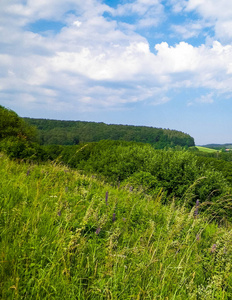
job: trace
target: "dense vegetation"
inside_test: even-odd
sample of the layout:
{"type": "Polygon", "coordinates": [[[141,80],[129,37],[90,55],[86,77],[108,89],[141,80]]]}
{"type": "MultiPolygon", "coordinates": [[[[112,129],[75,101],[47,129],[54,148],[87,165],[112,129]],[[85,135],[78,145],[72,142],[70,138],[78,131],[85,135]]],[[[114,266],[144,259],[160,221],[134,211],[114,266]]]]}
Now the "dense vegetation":
{"type": "Polygon", "coordinates": [[[0,159],[0,170],[1,174],[0,189],[1,215],[0,229],[1,235],[0,243],[1,253],[0,288],[0,299],[7,299],[127,299],[232,299],[232,234],[231,225],[219,226],[210,218],[205,216],[197,206],[190,210],[184,206],[177,205],[174,200],[166,205],[160,204],[165,201],[162,189],[154,196],[147,196],[143,193],[110,186],[93,178],[84,176],[68,168],[52,164],[39,165],[10,161],[4,154],[0,159]]]}
{"type": "Polygon", "coordinates": [[[119,140],[149,143],[156,147],[158,150],[166,147],[173,147],[177,146],[187,147],[194,146],[194,139],[189,135],[179,131],[173,130],[141,126],[117,125],[109,125],[102,123],[75,121],[64,121],[40,119],[35,119],[25,118],[26,122],[37,127],[41,143],[46,145],[50,144],[67,145],[72,145],[77,144],[80,142],[96,142],[102,140],[119,140]]]}
{"type": "Polygon", "coordinates": [[[175,299],[232,299],[232,201],[231,197],[232,177],[232,154],[220,152],[206,153],[193,148],[188,150],[178,147],[158,151],[152,144],[118,140],[116,141],[80,142],[76,145],[40,145],[35,141],[36,132],[25,124],[14,112],[0,108],[5,125],[1,127],[0,150],[0,171],[1,175],[0,188],[0,299],[175,299]]]}
{"type": "Polygon", "coordinates": [[[28,123],[18,116],[14,111],[7,109],[4,107],[0,105],[0,138],[1,140],[7,138],[20,138],[26,140],[33,140],[35,137],[35,130],[33,126],[29,126],[28,123]]]}

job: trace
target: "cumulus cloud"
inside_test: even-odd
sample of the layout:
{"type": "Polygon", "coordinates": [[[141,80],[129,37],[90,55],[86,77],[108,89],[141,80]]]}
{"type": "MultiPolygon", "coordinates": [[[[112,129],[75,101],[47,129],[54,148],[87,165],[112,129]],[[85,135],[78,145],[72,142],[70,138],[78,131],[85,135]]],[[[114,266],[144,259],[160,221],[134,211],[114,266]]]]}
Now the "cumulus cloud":
{"type": "Polygon", "coordinates": [[[219,1],[213,0],[190,0],[185,2],[185,7],[186,11],[196,11],[203,19],[211,22],[214,28],[215,32],[215,37],[225,43],[230,42],[232,37],[231,31],[232,5],[232,1],[223,0],[219,1]]]}
{"type": "Polygon", "coordinates": [[[206,18],[221,19],[227,19],[231,17],[232,13],[232,4],[230,1],[224,0],[219,1],[213,0],[190,0],[185,2],[186,4],[186,9],[189,10],[197,10],[200,14],[206,18]]]}
{"type": "MultiPolygon", "coordinates": [[[[232,46],[215,42],[211,45],[203,45],[196,47],[186,42],[182,42],[171,46],[166,42],[155,44],[155,51],[151,50],[148,41],[131,27],[126,29],[120,26],[118,20],[104,17],[105,11],[114,16],[137,15],[136,28],[157,25],[164,13],[163,6],[160,1],[148,0],[138,0],[119,6],[114,9],[96,0],[78,0],[24,1],[14,0],[10,2],[5,0],[2,3],[0,31],[0,91],[4,98],[9,100],[17,97],[22,105],[44,105],[59,110],[93,110],[97,108],[112,108],[121,107],[127,103],[133,103],[144,101],[157,105],[172,100],[165,94],[175,88],[204,87],[227,93],[232,90],[232,46]],[[46,35],[31,30],[30,25],[36,23],[40,18],[55,21],[62,21],[61,31],[46,35]]],[[[196,10],[206,18],[213,17],[216,13],[213,7],[211,13],[205,11],[199,1],[181,2],[181,6],[177,7],[177,2],[173,0],[172,4],[176,11],[181,7],[187,10],[196,10]]],[[[194,22],[184,29],[177,25],[172,29],[188,38],[198,33],[204,25],[200,22],[194,22]]],[[[201,101],[206,101],[212,99],[208,96],[201,101]]],[[[218,16],[224,16],[222,10],[218,16]]]]}

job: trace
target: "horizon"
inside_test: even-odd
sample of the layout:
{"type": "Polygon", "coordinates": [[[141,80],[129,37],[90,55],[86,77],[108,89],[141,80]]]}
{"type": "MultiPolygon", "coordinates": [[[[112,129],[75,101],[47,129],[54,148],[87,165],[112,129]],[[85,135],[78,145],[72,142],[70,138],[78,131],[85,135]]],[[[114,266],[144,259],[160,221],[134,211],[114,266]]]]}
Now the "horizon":
{"type": "Polygon", "coordinates": [[[232,139],[231,128],[232,96],[232,34],[230,29],[232,24],[232,2],[211,0],[164,0],[88,0],[84,2],[79,0],[39,1],[11,0],[1,3],[0,23],[0,104],[15,111],[21,117],[81,121],[140,126],[145,126],[182,131],[194,138],[196,145],[219,144],[228,144],[232,139]]]}

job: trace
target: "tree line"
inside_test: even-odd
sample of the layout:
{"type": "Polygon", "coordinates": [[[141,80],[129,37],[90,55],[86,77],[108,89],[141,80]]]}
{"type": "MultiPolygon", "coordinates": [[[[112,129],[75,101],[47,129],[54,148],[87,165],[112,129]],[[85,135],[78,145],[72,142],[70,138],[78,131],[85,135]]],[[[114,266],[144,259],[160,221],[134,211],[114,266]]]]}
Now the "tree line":
{"type": "Polygon", "coordinates": [[[59,145],[74,145],[83,142],[96,142],[102,140],[118,140],[140,142],[152,144],[157,149],[162,149],[166,147],[173,147],[177,146],[186,147],[190,147],[195,145],[194,140],[190,135],[176,130],[165,129],[143,126],[121,125],[117,125],[93,122],[73,121],[65,121],[42,119],[25,118],[24,120],[29,124],[35,126],[38,131],[38,136],[41,144],[48,145],[54,144],[59,145]]]}

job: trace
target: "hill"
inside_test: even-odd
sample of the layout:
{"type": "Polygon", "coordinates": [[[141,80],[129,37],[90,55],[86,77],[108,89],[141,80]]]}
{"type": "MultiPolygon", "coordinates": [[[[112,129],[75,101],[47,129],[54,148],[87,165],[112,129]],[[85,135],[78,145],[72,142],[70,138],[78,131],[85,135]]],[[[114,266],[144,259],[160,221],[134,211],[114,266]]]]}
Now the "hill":
{"type": "Polygon", "coordinates": [[[218,150],[225,149],[232,149],[232,143],[228,143],[224,144],[208,144],[201,147],[205,147],[218,150]]]}
{"type": "Polygon", "coordinates": [[[198,150],[203,152],[212,153],[217,152],[217,149],[212,148],[204,146],[195,146],[198,150]]]}
{"type": "Polygon", "coordinates": [[[196,150],[184,150],[179,147],[173,149],[159,150],[150,144],[119,140],[104,140],[96,142],[78,143],[78,145],[39,145],[30,133],[34,132],[31,127],[22,122],[16,114],[0,107],[1,116],[7,126],[2,126],[0,132],[0,232],[0,299],[94,299],[99,300],[120,299],[232,299],[232,203],[231,199],[232,165],[231,153],[221,152],[214,158],[208,153],[196,150]]]}
{"type": "Polygon", "coordinates": [[[102,140],[119,140],[140,142],[152,144],[156,148],[161,149],[165,147],[176,147],[174,146],[189,147],[195,145],[194,140],[191,136],[180,131],[143,126],[119,125],[91,122],[75,121],[65,121],[42,119],[23,118],[25,121],[31,125],[35,126],[38,130],[40,140],[42,144],[49,145],[53,144],[64,145],[72,145],[77,144],[80,142],[96,142],[102,140]]]}
{"type": "Polygon", "coordinates": [[[1,253],[0,292],[0,299],[81,299],[93,299],[99,300],[110,299],[232,299],[232,234],[231,227],[219,225],[205,216],[197,205],[190,211],[184,205],[177,206],[174,200],[164,205],[165,197],[161,188],[156,195],[151,196],[124,188],[113,187],[93,178],[81,174],[64,166],[51,163],[40,165],[13,161],[1,153],[0,158],[0,202],[1,212],[0,231],[1,235],[0,244],[1,253]]]}

